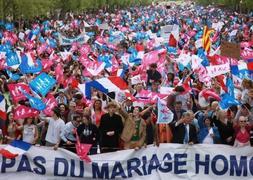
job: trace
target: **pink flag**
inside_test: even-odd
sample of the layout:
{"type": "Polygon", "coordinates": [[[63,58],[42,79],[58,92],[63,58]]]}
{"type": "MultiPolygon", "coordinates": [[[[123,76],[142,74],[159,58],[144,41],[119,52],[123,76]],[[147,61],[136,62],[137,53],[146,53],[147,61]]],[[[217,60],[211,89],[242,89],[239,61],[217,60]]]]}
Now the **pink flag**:
{"type": "Polygon", "coordinates": [[[62,84],[64,81],[64,77],[62,65],[60,63],[58,64],[57,65],[55,69],[55,73],[56,79],[58,82],[58,83],[62,84]]]}
{"type": "Polygon", "coordinates": [[[244,51],[241,51],[241,55],[242,59],[246,60],[247,59],[252,59],[253,57],[253,51],[246,50],[242,50],[244,51]]]}
{"type": "Polygon", "coordinates": [[[37,54],[40,55],[45,52],[47,48],[47,44],[45,43],[41,45],[37,48],[37,54]]]}
{"type": "Polygon", "coordinates": [[[206,89],[202,90],[199,94],[199,96],[198,101],[200,106],[202,107],[206,107],[210,104],[209,103],[210,98],[212,98],[218,101],[220,101],[220,99],[219,95],[215,93],[213,89],[206,89]]]}
{"type": "Polygon", "coordinates": [[[46,105],[46,109],[42,111],[44,112],[43,113],[47,116],[51,116],[52,114],[52,110],[56,105],[57,107],[57,102],[55,98],[52,94],[49,93],[45,99],[43,99],[43,101],[46,105]]]}
{"type": "Polygon", "coordinates": [[[18,102],[18,101],[26,99],[26,97],[20,90],[20,88],[24,90],[26,93],[30,94],[30,89],[28,85],[22,83],[19,83],[15,84],[9,84],[7,85],[10,92],[12,98],[14,102],[18,102]]]}
{"type": "Polygon", "coordinates": [[[2,70],[6,68],[5,60],[4,59],[0,59],[0,70],[2,70]]]}
{"type": "Polygon", "coordinates": [[[80,49],[81,56],[82,55],[88,55],[91,51],[91,49],[89,45],[87,44],[86,44],[82,45],[82,47],[80,49]]]}
{"type": "Polygon", "coordinates": [[[145,66],[148,66],[149,64],[156,63],[160,62],[161,58],[164,58],[166,55],[166,49],[162,49],[158,50],[152,51],[151,52],[144,54],[144,56],[142,60],[142,64],[145,66]]]}
{"type": "Polygon", "coordinates": [[[205,67],[201,65],[198,69],[197,68],[195,72],[198,74],[198,77],[200,81],[200,82],[204,82],[208,84],[212,83],[211,82],[211,77],[209,76],[207,71],[205,67]]]}
{"type": "Polygon", "coordinates": [[[249,47],[253,45],[253,41],[249,42],[241,42],[240,44],[241,48],[244,48],[249,47]]]}
{"type": "Polygon", "coordinates": [[[117,49],[116,45],[112,44],[107,44],[108,48],[115,50],[117,50],[117,49]]]}
{"type": "Polygon", "coordinates": [[[77,155],[79,156],[81,160],[83,160],[87,162],[91,162],[91,160],[88,156],[87,154],[89,153],[90,149],[92,146],[92,144],[86,144],[80,143],[79,137],[77,133],[76,129],[74,130],[75,132],[77,141],[76,146],[77,155]]]}
{"type": "Polygon", "coordinates": [[[219,95],[212,89],[205,89],[201,91],[204,98],[207,100],[210,98],[214,98],[215,100],[220,101],[221,99],[219,95]]]}
{"type": "Polygon", "coordinates": [[[87,66],[86,70],[88,71],[91,76],[96,76],[100,74],[104,69],[104,67],[107,65],[103,62],[95,62],[89,61],[91,62],[90,64],[92,65],[88,66],[87,66]]]}
{"type": "Polygon", "coordinates": [[[51,67],[54,63],[52,60],[48,59],[41,59],[42,65],[43,67],[43,71],[48,72],[49,71],[51,67]]]}
{"type": "Polygon", "coordinates": [[[145,68],[143,64],[140,64],[142,65],[138,66],[136,70],[129,73],[133,76],[141,75],[140,76],[141,80],[144,82],[148,81],[147,80],[147,76],[146,69],[147,71],[146,66],[145,68]]]}
{"type": "Polygon", "coordinates": [[[29,50],[32,50],[35,46],[35,42],[33,41],[27,40],[29,41],[25,42],[24,46],[29,50]]]}
{"type": "Polygon", "coordinates": [[[162,94],[154,92],[152,92],[148,90],[143,90],[138,94],[138,98],[137,101],[141,102],[152,103],[156,102],[158,97],[161,99],[163,99],[167,98],[168,95],[166,94],[162,94]]]}
{"type": "Polygon", "coordinates": [[[157,50],[156,51],[152,51],[148,53],[144,54],[144,56],[142,62],[142,63],[144,66],[148,66],[150,64],[155,63],[159,61],[159,57],[158,54],[159,54],[157,50]]]}
{"type": "Polygon", "coordinates": [[[39,115],[39,111],[36,110],[26,106],[22,105],[18,106],[18,107],[14,109],[14,120],[25,119],[23,118],[31,117],[35,117],[39,115]]]}
{"type": "Polygon", "coordinates": [[[89,64],[90,60],[87,56],[88,55],[83,55],[79,57],[79,61],[81,62],[84,67],[89,67],[87,65],[89,64]]]}
{"type": "Polygon", "coordinates": [[[209,57],[211,64],[212,65],[219,65],[229,63],[231,65],[238,65],[238,60],[233,58],[223,56],[219,55],[215,54],[217,55],[215,55],[211,57],[209,57]]]}
{"type": "Polygon", "coordinates": [[[117,71],[119,68],[119,64],[115,56],[113,56],[111,60],[112,64],[112,67],[111,72],[117,71]]]}
{"type": "Polygon", "coordinates": [[[147,42],[147,48],[148,50],[152,50],[155,46],[155,39],[153,39],[148,41],[147,42]]]}
{"type": "Polygon", "coordinates": [[[70,52],[74,52],[78,50],[80,47],[79,43],[78,42],[74,42],[73,44],[72,42],[72,48],[71,46],[70,52]]]}

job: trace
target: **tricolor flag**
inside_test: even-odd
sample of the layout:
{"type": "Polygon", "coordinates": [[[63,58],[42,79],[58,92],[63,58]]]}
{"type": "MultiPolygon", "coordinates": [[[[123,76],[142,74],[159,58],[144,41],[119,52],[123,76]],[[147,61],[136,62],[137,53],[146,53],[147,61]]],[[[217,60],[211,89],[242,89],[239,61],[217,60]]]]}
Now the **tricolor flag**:
{"type": "Polygon", "coordinates": [[[6,104],[5,99],[3,95],[0,95],[0,119],[5,120],[6,120],[7,116],[6,111],[6,104]]]}
{"type": "Polygon", "coordinates": [[[214,32],[214,30],[212,29],[208,29],[208,28],[206,25],[204,28],[202,40],[203,42],[203,47],[207,53],[209,53],[211,49],[211,43],[210,34],[214,32]]]}
{"type": "Polygon", "coordinates": [[[31,145],[31,144],[25,142],[20,140],[15,140],[13,141],[8,145],[4,148],[2,149],[0,149],[0,155],[1,153],[3,157],[11,159],[16,157],[25,153],[30,149],[31,145]]]}
{"type": "Polygon", "coordinates": [[[253,71],[253,58],[249,59],[246,60],[247,64],[248,72],[252,77],[253,71]]]}
{"type": "Polygon", "coordinates": [[[111,76],[113,77],[103,78],[99,79],[88,82],[85,85],[85,96],[89,99],[91,99],[92,92],[92,88],[96,89],[106,94],[110,92],[117,92],[122,91],[128,89],[128,85],[127,84],[122,78],[119,77],[115,77],[111,76]]]}

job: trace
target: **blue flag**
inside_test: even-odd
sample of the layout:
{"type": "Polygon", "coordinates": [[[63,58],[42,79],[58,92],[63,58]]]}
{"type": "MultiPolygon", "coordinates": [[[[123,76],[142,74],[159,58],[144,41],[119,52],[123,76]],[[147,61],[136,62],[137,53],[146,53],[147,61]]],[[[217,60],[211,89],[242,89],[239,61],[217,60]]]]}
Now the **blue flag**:
{"type": "Polygon", "coordinates": [[[7,53],[6,56],[6,62],[8,66],[12,66],[20,64],[20,61],[18,56],[16,52],[13,52],[11,51],[7,53]]]}
{"type": "Polygon", "coordinates": [[[234,105],[238,105],[241,103],[233,97],[228,94],[229,93],[225,93],[221,95],[221,101],[219,103],[219,107],[220,105],[221,109],[227,109],[232,106],[234,105]]]}
{"type": "Polygon", "coordinates": [[[41,72],[43,67],[42,68],[42,64],[40,60],[38,60],[34,63],[32,64],[34,65],[29,65],[29,62],[33,62],[33,61],[28,53],[28,55],[26,55],[26,54],[22,56],[22,61],[19,67],[19,68],[21,72],[21,73],[25,74],[32,73],[36,73],[41,72]],[[38,65],[35,65],[36,64],[38,65]]]}
{"type": "Polygon", "coordinates": [[[100,55],[98,58],[98,62],[104,62],[106,64],[105,68],[108,68],[112,66],[111,57],[112,56],[106,55],[100,55]]]}
{"type": "Polygon", "coordinates": [[[204,66],[209,66],[210,64],[208,59],[205,53],[205,50],[203,48],[199,48],[197,52],[197,54],[202,60],[201,64],[204,66]]]}
{"type": "Polygon", "coordinates": [[[52,77],[49,75],[45,73],[42,73],[33,80],[29,83],[29,85],[31,88],[32,89],[36,92],[40,94],[45,97],[48,92],[53,88],[56,83],[56,80],[52,77]]]}
{"type": "Polygon", "coordinates": [[[231,97],[235,98],[234,89],[234,84],[232,78],[228,77],[226,80],[226,85],[228,89],[228,93],[231,97]]]}
{"type": "Polygon", "coordinates": [[[20,90],[26,97],[29,101],[31,107],[37,110],[41,111],[45,109],[46,109],[46,104],[40,99],[32,96],[24,91],[25,90],[20,89],[20,90]]]}
{"type": "Polygon", "coordinates": [[[16,81],[20,79],[20,75],[19,74],[15,74],[10,71],[11,70],[6,69],[6,72],[9,77],[10,78],[15,81],[16,81]]]}

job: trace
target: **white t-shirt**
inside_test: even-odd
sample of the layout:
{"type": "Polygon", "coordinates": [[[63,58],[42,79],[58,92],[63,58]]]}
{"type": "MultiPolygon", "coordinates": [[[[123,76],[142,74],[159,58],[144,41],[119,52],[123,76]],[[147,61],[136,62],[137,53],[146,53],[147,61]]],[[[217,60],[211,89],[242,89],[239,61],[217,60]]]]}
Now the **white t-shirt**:
{"type": "Polygon", "coordinates": [[[47,118],[47,119],[49,123],[47,132],[46,137],[46,141],[53,144],[57,144],[60,140],[60,136],[61,132],[65,131],[64,130],[65,124],[63,120],[59,118],[56,120],[55,120],[52,118],[47,118]]]}
{"type": "Polygon", "coordinates": [[[215,134],[213,132],[213,128],[210,128],[209,131],[208,135],[207,135],[203,141],[203,144],[213,144],[213,137],[212,139],[211,134],[215,134]]]}
{"type": "Polygon", "coordinates": [[[24,125],[23,132],[23,141],[29,143],[31,143],[32,144],[34,140],[36,131],[36,129],[35,131],[36,126],[32,124],[30,125],[24,125]]]}

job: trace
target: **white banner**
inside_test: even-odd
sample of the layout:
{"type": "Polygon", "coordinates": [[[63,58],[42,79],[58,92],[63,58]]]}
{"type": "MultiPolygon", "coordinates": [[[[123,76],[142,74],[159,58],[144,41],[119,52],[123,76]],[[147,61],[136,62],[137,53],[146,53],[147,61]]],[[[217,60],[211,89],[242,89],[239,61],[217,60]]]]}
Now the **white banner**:
{"type": "Polygon", "coordinates": [[[69,45],[70,45],[75,42],[77,42],[81,44],[85,43],[89,40],[89,36],[87,36],[87,35],[83,33],[78,36],[74,38],[70,38],[65,36],[60,33],[58,35],[60,45],[64,46],[69,45]]]}
{"type": "Polygon", "coordinates": [[[230,72],[230,65],[229,63],[225,63],[227,64],[217,65],[207,66],[206,68],[209,76],[211,77],[215,77],[220,75],[225,74],[229,72],[230,72]]]}
{"type": "Polygon", "coordinates": [[[170,35],[171,33],[178,42],[179,38],[179,26],[176,24],[172,25],[168,25],[164,26],[161,27],[161,37],[164,38],[165,41],[169,40],[170,35]]]}
{"type": "Polygon", "coordinates": [[[173,29],[173,25],[168,25],[161,27],[161,37],[165,38],[163,39],[165,40],[169,40],[170,35],[173,29]]]}
{"type": "MultiPolygon", "coordinates": [[[[191,145],[171,144],[160,144],[159,147],[152,146],[138,150],[127,150],[90,156],[92,162],[88,164],[82,161],[74,154],[63,149],[55,151],[51,148],[43,147],[33,147],[24,155],[11,160],[0,157],[1,179],[37,180],[44,179],[50,180],[75,179],[122,179],[124,178],[140,180],[148,180],[171,179],[175,180],[180,179],[190,179],[197,180],[201,179],[208,180],[218,179],[233,180],[249,179],[253,179],[253,154],[252,147],[234,148],[230,146],[220,145],[208,145],[204,144],[189,146],[191,145]]],[[[0,148],[5,147],[1,144],[0,148]]]]}

